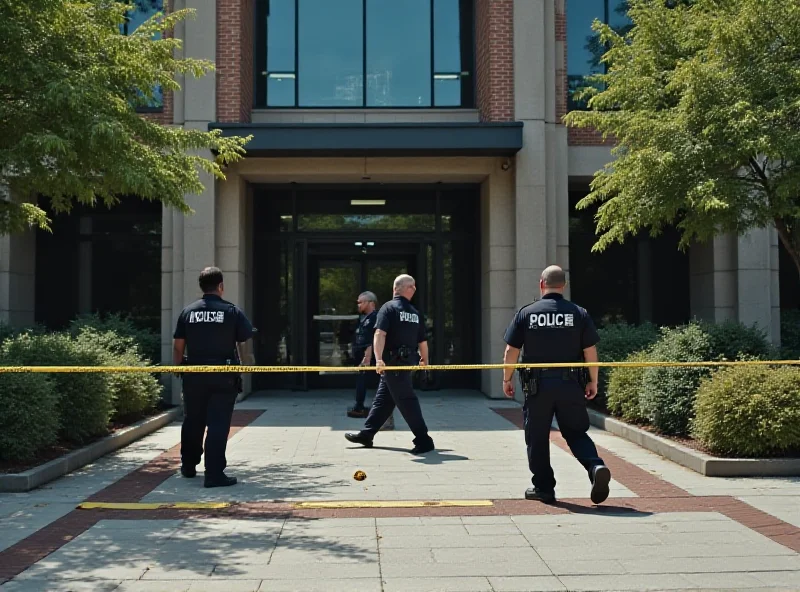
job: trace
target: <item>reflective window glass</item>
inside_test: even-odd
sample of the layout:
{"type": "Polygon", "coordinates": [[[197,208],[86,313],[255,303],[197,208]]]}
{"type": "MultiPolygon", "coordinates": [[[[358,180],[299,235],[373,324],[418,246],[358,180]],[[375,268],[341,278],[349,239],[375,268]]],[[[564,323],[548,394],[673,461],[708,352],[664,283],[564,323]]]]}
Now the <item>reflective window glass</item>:
{"type": "MultiPolygon", "coordinates": [[[[120,26],[123,35],[129,35],[135,31],[138,27],[157,13],[162,11],[163,5],[163,0],[134,0],[130,2],[135,8],[128,12],[125,23],[120,26]]],[[[145,97],[143,92],[137,92],[138,98],[137,103],[137,107],[144,110],[159,110],[163,109],[163,91],[160,85],[156,85],[153,89],[151,97],[145,97]]],[[[161,33],[156,33],[154,39],[160,39],[161,33]]]]}
{"type": "Polygon", "coordinates": [[[367,59],[367,107],[423,107],[431,105],[431,95],[430,0],[367,0],[367,27],[366,31],[367,59]]]}
{"type": "Polygon", "coordinates": [[[300,36],[298,47],[298,71],[299,107],[350,107],[363,105],[363,0],[298,0],[298,21],[300,36]]]}
{"type": "Polygon", "coordinates": [[[270,0],[267,21],[267,94],[270,106],[286,106],[291,107],[295,105],[295,0],[270,0]]]}

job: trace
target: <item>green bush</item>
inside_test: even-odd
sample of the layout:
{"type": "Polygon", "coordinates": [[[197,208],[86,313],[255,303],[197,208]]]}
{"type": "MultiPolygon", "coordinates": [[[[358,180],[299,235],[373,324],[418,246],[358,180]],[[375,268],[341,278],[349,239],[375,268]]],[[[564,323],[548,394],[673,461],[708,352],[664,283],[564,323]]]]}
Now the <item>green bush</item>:
{"type": "MultiPolygon", "coordinates": [[[[607,408],[613,415],[617,416],[630,423],[645,423],[647,418],[642,415],[640,405],[640,397],[642,391],[645,367],[615,367],[610,369],[607,396],[607,408]]],[[[645,362],[650,360],[650,356],[647,350],[635,352],[624,359],[625,362],[645,362]]]]}
{"type": "MultiPolygon", "coordinates": [[[[702,378],[709,373],[708,367],[649,367],[644,370],[640,403],[642,415],[661,432],[672,435],[687,435],[693,412],[694,396],[702,378]]],[[[677,362],[692,362],[707,361],[712,357],[711,339],[696,322],[682,327],[662,329],[662,338],[651,348],[652,361],[677,362]]]]}
{"type": "Polygon", "coordinates": [[[111,345],[112,350],[119,354],[128,351],[132,342],[137,345],[140,353],[152,364],[160,363],[161,357],[160,335],[152,330],[139,327],[131,317],[115,313],[102,316],[96,313],[94,314],[80,315],[70,322],[69,331],[73,337],[77,337],[83,328],[91,328],[100,333],[113,332],[121,342],[111,345]]]}
{"type": "Polygon", "coordinates": [[[791,359],[795,360],[800,358],[800,310],[792,309],[780,310],[781,359],[791,359]]]}
{"type": "Polygon", "coordinates": [[[693,435],[712,452],[723,455],[748,456],[770,456],[800,450],[800,367],[772,367],[756,366],[752,367],[731,367],[721,370],[702,382],[698,390],[695,407],[696,415],[693,425],[693,435]]]}
{"type": "MultiPolygon", "coordinates": [[[[113,410],[113,398],[106,377],[99,373],[76,372],[72,373],[52,373],[51,379],[58,398],[58,414],[60,426],[60,436],[65,440],[76,443],[82,443],[94,437],[106,434],[110,417],[113,410]]],[[[24,334],[5,342],[1,353],[8,365],[55,366],[100,366],[104,360],[103,349],[96,344],[75,341],[65,334],[28,335],[24,334]]]]}
{"type": "Polygon", "coordinates": [[[747,326],[737,321],[729,320],[720,323],[704,322],[700,326],[709,336],[713,360],[734,360],[746,358],[755,359],[774,359],[778,353],[768,340],[765,332],[754,326],[747,326]]]}
{"type": "MultiPolygon", "coordinates": [[[[2,373],[0,377],[0,460],[9,461],[27,461],[33,459],[39,451],[57,442],[59,427],[58,404],[59,398],[50,379],[45,374],[23,373],[2,373]]],[[[0,364],[9,365],[7,360],[0,358],[0,364]]]]}
{"type": "MultiPolygon", "coordinates": [[[[156,378],[150,373],[125,373],[120,372],[105,374],[114,402],[113,420],[125,419],[154,409],[161,396],[162,387],[156,378]]],[[[100,332],[88,326],[79,330],[75,338],[77,342],[89,346],[94,345],[102,350],[103,366],[147,366],[147,361],[143,359],[134,340],[129,337],[122,337],[111,331],[100,332]]]]}
{"type": "MultiPolygon", "coordinates": [[[[600,340],[598,347],[599,360],[603,362],[615,362],[624,360],[633,353],[644,350],[657,341],[660,335],[657,326],[650,323],[644,323],[640,325],[631,325],[624,322],[620,322],[607,325],[597,329],[600,340]]],[[[611,368],[601,367],[599,371],[598,398],[597,404],[605,403],[610,411],[608,399],[610,395],[609,386],[611,368]]]]}

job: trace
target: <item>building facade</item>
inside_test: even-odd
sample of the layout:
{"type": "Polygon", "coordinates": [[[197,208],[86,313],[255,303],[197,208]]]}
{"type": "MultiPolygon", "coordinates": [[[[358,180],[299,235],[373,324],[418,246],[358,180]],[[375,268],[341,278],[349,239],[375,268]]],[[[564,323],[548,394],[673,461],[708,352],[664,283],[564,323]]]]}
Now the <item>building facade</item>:
{"type": "MultiPolygon", "coordinates": [[[[555,262],[569,271],[569,294],[599,321],[681,323],[692,317],[757,323],[777,342],[780,307],[797,307],[797,279],[772,230],[756,231],[745,237],[726,236],[679,253],[674,231],[652,239],[645,233],[599,255],[589,252],[595,240],[592,210],[575,210],[594,173],[611,160],[610,147],[596,133],[566,128],[560,121],[566,110],[583,108],[572,97],[584,77],[599,67],[590,23],[597,18],[621,28],[628,25],[621,0],[173,0],[174,9],[193,8],[197,16],[178,25],[184,56],[214,61],[216,74],[181,80],[182,92],[165,95],[147,116],[171,124],[252,137],[245,160],[227,168],[225,182],[205,177],[205,193],[186,197],[195,214],[188,216],[131,198],[112,211],[80,210],[54,221],[54,234],[34,233],[3,238],[0,244],[0,317],[15,324],[38,322],[59,326],[81,311],[128,311],[161,330],[164,363],[171,362],[171,334],[180,309],[198,296],[197,275],[204,266],[215,264],[225,272],[226,297],[242,306],[258,329],[252,348],[258,365],[346,365],[358,294],[369,289],[386,301],[395,275],[406,271],[417,278],[416,301],[427,320],[433,364],[495,363],[502,359],[503,333],[515,310],[538,296],[538,276],[544,267],[555,262]]],[[[254,374],[248,388],[323,388],[350,384],[351,375],[319,373],[254,374]]],[[[502,397],[500,371],[436,373],[426,388],[471,388],[502,397]]],[[[131,26],[159,8],[162,0],[139,0],[131,26]]]]}

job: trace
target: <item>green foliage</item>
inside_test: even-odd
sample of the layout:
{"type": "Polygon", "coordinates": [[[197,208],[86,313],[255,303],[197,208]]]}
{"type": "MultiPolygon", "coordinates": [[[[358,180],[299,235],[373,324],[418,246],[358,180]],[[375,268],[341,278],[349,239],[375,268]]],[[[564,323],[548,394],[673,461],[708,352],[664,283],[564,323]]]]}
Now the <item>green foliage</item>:
{"type": "Polygon", "coordinates": [[[712,452],[723,455],[746,456],[774,456],[790,451],[800,450],[800,368],[792,367],[771,368],[759,366],[755,367],[733,367],[720,370],[699,386],[696,402],[696,417],[693,424],[693,435],[712,452]]]}
{"type": "MultiPolygon", "coordinates": [[[[647,419],[641,412],[640,399],[643,388],[644,377],[646,368],[640,367],[616,367],[611,369],[608,385],[607,400],[607,408],[613,415],[617,416],[630,423],[646,423],[647,419]]],[[[646,362],[652,359],[646,350],[629,354],[623,361],[630,362],[646,362]]]]}
{"type": "MultiPolygon", "coordinates": [[[[47,375],[26,373],[2,373],[0,377],[0,460],[9,461],[26,461],[35,457],[40,450],[57,442],[59,426],[58,403],[59,397],[47,375]]],[[[0,359],[0,364],[9,365],[9,360],[0,359]]]]}
{"type": "Polygon", "coordinates": [[[105,341],[105,346],[110,350],[120,354],[128,351],[132,348],[136,348],[152,364],[158,363],[161,358],[161,352],[160,335],[152,330],[137,326],[135,321],[132,317],[116,313],[103,316],[97,313],[92,314],[80,315],[69,324],[69,331],[72,336],[77,336],[84,328],[91,328],[100,333],[112,332],[117,338],[105,341]]]}
{"type": "MultiPolygon", "coordinates": [[[[76,443],[82,443],[90,439],[107,433],[109,420],[113,410],[113,397],[106,378],[100,373],[75,372],[71,373],[52,373],[51,379],[58,398],[58,414],[60,426],[60,436],[65,440],[76,443]]],[[[55,366],[97,366],[102,364],[105,358],[103,349],[98,344],[75,341],[65,334],[30,335],[23,334],[4,343],[1,354],[8,365],[55,366]]]]}
{"type": "Polygon", "coordinates": [[[635,25],[622,37],[597,20],[593,27],[608,48],[603,57],[608,72],[593,76],[585,93],[590,111],[571,111],[564,119],[569,126],[594,128],[615,138],[614,161],[595,174],[590,193],[577,205],[581,209],[600,202],[597,221],[598,240],[593,249],[599,251],[648,227],[654,236],[666,225],[675,225],[681,233],[681,248],[686,248],[695,240],[706,240],[719,233],[743,233],[772,224],[800,269],[800,78],[797,67],[800,50],[800,4],[783,0],[701,0],[667,3],[662,0],[630,0],[629,16],[635,25]]]}
{"type": "Polygon", "coordinates": [[[780,310],[781,342],[781,359],[796,359],[800,358],[800,310],[780,310]]]}
{"type": "Polygon", "coordinates": [[[702,329],[709,337],[713,360],[734,360],[746,358],[751,359],[773,359],[778,354],[768,340],[766,333],[756,326],[748,326],[733,320],[729,320],[722,322],[705,322],[701,324],[702,329]]]}
{"type": "Polygon", "coordinates": [[[4,143],[0,155],[0,186],[10,189],[10,199],[0,201],[0,233],[22,231],[33,225],[49,230],[49,217],[35,200],[45,195],[53,212],[69,212],[75,203],[114,205],[122,195],[160,201],[185,213],[192,213],[184,195],[204,191],[198,169],[223,180],[222,166],[242,159],[248,138],[222,138],[220,130],[204,131],[181,126],[165,126],[138,113],[137,108],[152,103],[154,89],[160,86],[164,94],[178,90],[177,75],[201,77],[214,69],[211,61],[175,58],[184,43],[170,32],[194,10],[180,10],[167,15],[158,13],[127,36],[119,30],[131,6],[114,2],[59,0],[29,0],[0,2],[0,38],[5,42],[0,57],[0,135],[4,143]],[[210,151],[217,155],[214,159],[202,156],[210,151]]]}
{"type": "MultiPolygon", "coordinates": [[[[659,338],[659,332],[657,327],[650,323],[644,323],[640,325],[631,325],[623,322],[609,323],[602,327],[598,328],[598,334],[600,338],[598,345],[599,360],[603,362],[623,361],[630,354],[645,349],[659,338]]],[[[609,404],[607,400],[610,395],[608,388],[611,368],[601,367],[599,371],[598,397],[592,402],[599,407],[605,405],[610,411],[609,404]]]]}
{"type": "MultiPolygon", "coordinates": [[[[663,433],[673,435],[687,435],[693,412],[694,395],[700,382],[709,372],[708,367],[649,367],[644,370],[642,390],[640,397],[641,414],[655,427],[663,433]]],[[[708,361],[712,355],[711,340],[698,324],[694,323],[683,327],[662,329],[662,338],[652,347],[651,356],[653,360],[669,362],[691,362],[708,361]]]]}
{"type": "MultiPolygon", "coordinates": [[[[144,373],[117,372],[104,374],[114,401],[114,411],[111,419],[126,419],[154,409],[160,398],[162,389],[158,381],[152,374],[144,373]]],[[[85,326],[76,333],[76,342],[87,347],[95,347],[101,349],[103,366],[147,366],[146,362],[142,359],[137,346],[132,338],[121,336],[112,330],[100,331],[90,326],[85,326]]]]}

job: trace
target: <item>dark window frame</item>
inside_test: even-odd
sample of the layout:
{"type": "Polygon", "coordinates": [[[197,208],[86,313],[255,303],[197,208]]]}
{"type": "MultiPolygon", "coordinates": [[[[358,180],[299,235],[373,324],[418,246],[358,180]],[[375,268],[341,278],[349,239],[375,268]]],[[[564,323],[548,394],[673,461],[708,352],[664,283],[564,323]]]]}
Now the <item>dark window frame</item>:
{"type": "Polygon", "coordinates": [[[298,0],[294,0],[294,70],[283,74],[294,76],[294,106],[268,106],[267,80],[269,75],[267,68],[267,19],[270,0],[257,0],[254,15],[256,24],[253,49],[254,55],[253,82],[255,91],[253,95],[254,108],[272,110],[329,110],[418,110],[475,109],[477,93],[476,66],[476,0],[459,0],[459,17],[461,24],[460,52],[462,67],[461,72],[436,71],[434,65],[435,55],[434,38],[435,27],[434,18],[434,4],[436,0],[430,0],[430,16],[431,104],[427,106],[367,106],[367,87],[365,83],[367,76],[367,0],[362,0],[362,16],[363,20],[362,39],[363,46],[362,57],[362,104],[358,106],[299,106],[299,37],[298,0]],[[435,85],[438,76],[452,76],[457,74],[461,80],[461,98],[460,105],[436,106],[435,85]]]}

